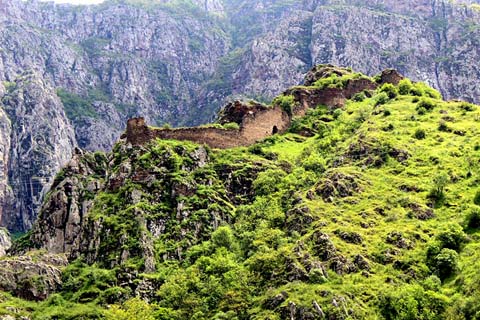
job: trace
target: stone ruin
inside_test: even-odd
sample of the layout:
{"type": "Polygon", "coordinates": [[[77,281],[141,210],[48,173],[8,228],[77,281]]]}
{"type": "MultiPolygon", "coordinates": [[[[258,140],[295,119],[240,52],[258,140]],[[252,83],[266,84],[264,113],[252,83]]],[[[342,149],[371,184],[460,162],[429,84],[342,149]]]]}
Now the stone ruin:
{"type": "Polygon", "coordinates": [[[282,95],[293,96],[293,108],[289,113],[274,103],[271,107],[255,102],[243,102],[237,101],[230,103],[222,110],[218,122],[219,126],[208,126],[181,128],[154,128],[147,125],[143,117],[128,119],[126,132],[122,136],[127,142],[136,145],[143,145],[154,139],[171,139],[205,144],[213,148],[218,148],[222,149],[243,146],[249,146],[274,134],[287,132],[293,117],[304,116],[308,109],[323,105],[333,109],[343,107],[348,99],[361,92],[375,90],[380,84],[391,83],[396,85],[403,77],[397,71],[390,69],[383,71],[379,76],[379,81],[375,82],[366,78],[350,79],[343,88],[318,88],[312,85],[319,79],[328,77],[334,73],[341,76],[351,73],[349,70],[328,65],[323,65],[312,68],[305,78],[305,86],[298,86],[286,90],[282,95]],[[224,128],[220,126],[229,123],[236,123],[239,128],[224,128]]]}

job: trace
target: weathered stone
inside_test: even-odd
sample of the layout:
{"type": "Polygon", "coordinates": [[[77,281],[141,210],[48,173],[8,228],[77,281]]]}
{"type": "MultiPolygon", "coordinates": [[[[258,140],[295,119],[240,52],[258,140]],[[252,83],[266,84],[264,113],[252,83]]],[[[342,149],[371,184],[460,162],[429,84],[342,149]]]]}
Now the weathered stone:
{"type": "Polygon", "coordinates": [[[4,256],[9,248],[11,247],[11,240],[8,232],[6,229],[0,228],[0,257],[4,256]]]}
{"type": "Polygon", "coordinates": [[[62,283],[62,268],[67,265],[67,258],[63,255],[53,255],[42,253],[32,253],[29,255],[0,259],[0,290],[10,292],[16,296],[24,299],[37,301],[46,299],[51,294],[60,288],[62,283]]]}

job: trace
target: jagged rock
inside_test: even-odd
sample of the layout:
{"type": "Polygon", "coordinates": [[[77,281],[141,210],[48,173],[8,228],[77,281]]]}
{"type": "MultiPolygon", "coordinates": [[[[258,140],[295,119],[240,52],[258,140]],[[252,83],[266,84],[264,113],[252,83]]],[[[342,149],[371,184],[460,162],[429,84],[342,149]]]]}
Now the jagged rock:
{"type": "Polygon", "coordinates": [[[333,171],[326,174],[326,175],[318,185],[316,188],[316,193],[322,197],[324,201],[328,202],[332,202],[334,198],[339,197],[341,198],[348,197],[360,192],[361,188],[358,182],[358,176],[333,171]]]}
{"type": "Polygon", "coordinates": [[[11,241],[10,236],[7,230],[2,228],[0,228],[0,257],[4,256],[9,248],[11,247],[11,241]]]}
{"type": "Polygon", "coordinates": [[[392,244],[399,248],[404,249],[408,249],[413,248],[413,246],[412,242],[408,239],[404,237],[403,233],[402,233],[398,231],[393,231],[389,233],[388,233],[386,238],[386,242],[390,244],[392,244]]]}
{"type": "Polygon", "coordinates": [[[361,235],[355,232],[351,232],[339,230],[336,230],[334,233],[343,240],[349,243],[356,244],[361,244],[363,241],[361,235]]]}
{"type": "Polygon", "coordinates": [[[421,220],[427,220],[431,219],[435,217],[435,214],[433,209],[429,207],[423,206],[417,203],[411,203],[406,207],[411,210],[408,214],[409,217],[414,218],[421,220]]]}
{"type": "Polygon", "coordinates": [[[315,231],[311,237],[311,241],[313,245],[314,254],[324,261],[330,260],[335,257],[337,253],[334,245],[331,241],[328,235],[319,231],[315,231]]]}
{"type": "Polygon", "coordinates": [[[349,145],[347,152],[345,154],[345,158],[354,160],[355,161],[362,161],[363,164],[367,166],[380,167],[387,161],[388,157],[390,157],[402,163],[406,161],[410,156],[407,151],[403,150],[396,149],[387,144],[380,142],[382,141],[360,139],[360,140],[349,145]]]}
{"type": "Polygon", "coordinates": [[[274,309],[283,303],[288,297],[289,296],[287,292],[282,291],[282,292],[275,296],[270,299],[266,300],[264,304],[266,308],[272,310],[274,309]]]}
{"type": "Polygon", "coordinates": [[[4,149],[3,164],[3,172],[7,171],[9,179],[8,183],[11,188],[11,194],[6,191],[0,192],[3,196],[11,199],[0,204],[3,208],[0,217],[0,224],[6,226],[10,229],[24,231],[30,229],[41,205],[45,194],[49,189],[57,172],[70,160],[75,142],[73,129],[65,114],[61,103],[50,86],[36,72],[25,74],[12,83],[2,100],[3,107],[10,120],[10,125],[5,118],[2,132],[10,132],[10,141],[3,139],[7,143],[2,148],[8,148],[9,156],[5,155],[6,149],[4,149]]]}
{"type": "Polygon", "coordinates": [[[287,229],[291,232],[296,231],[300,233],[300,234],[304,234],[308,228],[314,220],[309,208],[306,206],[298,206],[300,207],[295,207],[290,210],[286,212],[286,225],[287,229]]]}
{"type": "Polygon", "coordinates": [[[370,266],[367,259],[363,256],[359,254],[358,254],[354,256],[353,262],[359,270],[366,270],[366,271],[370,270],[370,266]]]}
{"type": "Polygon", "coordinates": [[[10,292],[14,295],[24,299],[37,301],[46,299],[51,294],[60,288],[62,283],[62,268],[67,265],[67,258],[63,255],[54,255],[41,253],[23,256],[0,259],[0,289],[4,291],[10,292]]]}
{"type": "Polygon", "coordinates": [[[91,195],[96,193],[104,188],[104,183],[100,180],[90,179],[98,173],[104,174],[106,159],[89,154],[76,149],[73,157],[64,169],[62,173],[63,177],[59,177],[54,184],[54,188],[45,202],[42,207],[42,212],[35,224],[32,230],[31,241],[52,253],[66,253],[71,254],[78,251],[82,240],[80,236],[83,228],[86,227],[85,222],[88,212],[93,206],[91,195]]]}

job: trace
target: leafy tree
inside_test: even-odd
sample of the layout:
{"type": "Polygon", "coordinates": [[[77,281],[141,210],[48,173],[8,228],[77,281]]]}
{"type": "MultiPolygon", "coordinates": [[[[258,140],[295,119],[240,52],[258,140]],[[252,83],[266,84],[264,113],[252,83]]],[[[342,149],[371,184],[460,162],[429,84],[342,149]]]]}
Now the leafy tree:
{"type": "Polygon", "coordinates": [[[382,87],[378,90],[381,92],[382,92],[386,93],[389,99],[393,99],[398,96],[398,91],[396,87],[392,84],[388,83],[386,83],[382,85],[382,87]]]}
{"type": "Polygon", "coordinates": [[[109,309],[105,311],[105,318],[108,320],[155,320],[154,313],[154,308],[149,304],[137,297],[128,300],[120,306],[118,305],[111,305],[109,309]]]}
{"type": "Polygon", "coordinates": [[[480,191],[477,191],[475,195],[473,200],[474,204],[479,205],[480,207],[480,191]]]}
{"type": "Polygon", "coordinates": [[[455,250],[444,248],[440,252],[435,258],[435,265],[436,271],[440,279],[443,280],[447,278],[453,274],[457,270],[458,258],[458,254],[455,250]]]}

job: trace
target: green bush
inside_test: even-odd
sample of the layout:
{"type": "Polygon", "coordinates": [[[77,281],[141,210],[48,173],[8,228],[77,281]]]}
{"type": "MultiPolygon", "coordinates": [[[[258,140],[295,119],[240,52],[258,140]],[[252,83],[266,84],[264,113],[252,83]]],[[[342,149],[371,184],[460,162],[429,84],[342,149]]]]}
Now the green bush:
{"type": "Polygon", "coordinates": [[[223,128],[230,130],[238,130],[240,127],[238,123],[234,122],[229,122],[231,123],[227,123],[223,125],[223,128]]]}
{"type": "Polygon", "coordinates": [[[389,320],[406,320],[429,319],[442,319],[442,315],[448,305],[448,301],[446,297],[431,291],[425,291],[420,285],[413,284],[397,287],[393,287],[382,291],[379,297],[379,306],[380,312],[384,319],[389,320]]]}
{"type": "Polygon", "coordinates": [[[401,95],[407,95],[411,94],[412,88],[413,90],[413,85],[411,81],[408,79],[403,79],[399,82],[398,86],[398,90],[401,95]]]}
{"type": "Polygon", "coordinates": [[[423,93],[419,95],[422,95],[431,98],[439,100],[442,99],[442,96],[439,91],[436,90],[426,84],[422,82],[418,82],[414,84],[414,89],[412,89],[418,93],[423,93]]]}
{"type": "Polygon", "coordinates": [[[440,121],[438,128],[439,131],[446,132],[451,132],[452,130],[447,124],[444,120],[440,121]]]}
{"type": "Polygon", "coordinates": [[[341,109],[335,109],[333,112],[333,117],[335,120],[339,119],[342,114],[343,114],[343,110],[341,109]]]}
{"type": "Polygon", "coordinates": [[[376,95],[374,99],[375,101],[375,106],[377,106],[385,104],[389,101],[389,96],[384,92],[380,92],[380,93],[376,95]]]}
{"type": "Polygon", "coordinates": [[[353,101],[357,102],[361,102],[365,100],[366,98],[366,96],[364,92],[359,92],[361,93],[356,93],[352,98],[353,101]]]}
{"type": "Polygon", "coordinates": [[[289,116],[292,116],[294,104],[294,97],[291,95],[281,95],[279,96],[273,100],[272,104],[280,106],[289,116]]]}
{"type": "Polygon", "coordinates": [[[434,177],[432,181],[434,185],[430,192],[428,197],[436,202],[441,202],[444,198],[445,197],[444,190],[449,180],[449,176],[445,173],[440,173],[434,177]]]}
{"type": "Polygon", "coordinates": [[[441,280],[444,280],[456,272],[457,268],[458,260],[458,254],[455,250],[444,248],[440,252],[435,258],[435,264],[436,272],[441,280]]]}
{"type": "Polygon", "coordinates": [[[476,229],[480,228],[480,210],[476,208],[471,210],[470,210],[466,217],[465,221],[465,225],[467,229],[476,229]]]}
{"type": "Polygon", "coordinates": [[[414,137],[419,140],[425,139],[426,135],[425,130],[421,129],[417,129],[414,134],[414,137]]]}
{"type": "Polygon", "coordinates": [[[480,190],[478,191],[477,191],[475,195],[473,200],[474,204],[479,205],[480,207],[480,190]]]}
{"type": "Polygon", "coordinates": [[[235,244],[235,238],[231,229],[229,226],[220,226],[219,228],[212,233],[212,241],[215,247],[220,248],[220,247],[224,247],[229,250],[233,248],[235,244]]]}
{"type": "Polygon", "coordinates": [[[322,157],[316,153],[312,153],[305,158],[301,160],[301,164],[305,169],[306,170],[314,172],[318,174],[325,172],[326,165],[326,160],[322,157]]]}
{"type": "Polygon", "coordinates": [[[425,108],[421,107],[416,109],[419,116],[420,115],[424,115],[428,112],[427,111],[425,108]]]}
{"type": "Polygon", "coordinates": [[[398,91],[396,87],[392,84],[388,83],[386,83],[378,90],[381,92],[382,92],[386,93],[389,99],[393,99],[398,96],[398,91]]]}
{"type": "Polygon", "coordinates": [[[462,110],[467,112],[474,111],[476,110],[476,106],[470,103],[466,102],[462,102],[459,107],[462,110]]]}
{"type": "Polygon", "coordinates": [[[449,249],[459,252],[463,244],[468,240],[462,228],[457,224],[451,224],[448,229],[441,232],[436,237],[439,243],[440,249],[446,248],[449,249]]]}
{"type": "Polygon", "coordinates": [[[278,191],[280,186],[280,183],[283,178],[286,175],[284,171],[276,169],[270,169],[259,174],[253,184],[254,189],[258,195],[268,195],[278,191]]]}
{"type": "Polygon", "coordinates": [[[427,98],[421,98],[416,107],[417,112],[419,110],[417,109],[423,108],[428,111],[432,111],[436,106],[436,105],[431,99],[427,98]]]}

